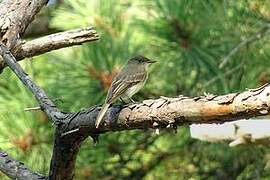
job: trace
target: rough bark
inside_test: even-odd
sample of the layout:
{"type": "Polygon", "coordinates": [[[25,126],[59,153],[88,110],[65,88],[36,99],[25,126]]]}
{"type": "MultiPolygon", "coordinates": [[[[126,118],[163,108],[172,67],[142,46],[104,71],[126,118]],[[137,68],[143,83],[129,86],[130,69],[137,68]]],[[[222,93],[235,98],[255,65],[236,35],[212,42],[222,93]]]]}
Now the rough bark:
{"type": "Polygon", "coordinates": [[[82,142],[87,136],[78,133],[74,134],[73,138],[62,138],[61,135],[62,130],[58,129],[56,129],[55,134],[55,138],[54,142],[53,153],[51,162],[50,167],[49,179],[56,180],[63,180],[63,179],[67,180],[71,180],[74,179],[76,158],[79,151],[80,146],[82,142]]]}
{"type": "Polygon", "coordinates": [[[115,131],[133,129],[156,128],[169,128],[184,124],[205,123],[220,123],[234,120],[259,116],[269,114],[270,106],[270,85],[266,85],[256,89],[251,89],[240,93],[236,93],[220,96],[211,95],[192,98],[180,96],[181,97],[170,98],[164,97],[153,100],[146,100],[141,103],[126,105],[128,106],[113,105],[108,111],[104,118],[105,122],[98,130],[93,126],[97,115],[101,107],[94,107],[87,110],[76,113],[69,114],[65,120],[68,125],[67,130],[75,130],[79,131],[87,128],[86,132],[102,133],[108,131],[115,131]]]}
{"type": "Polygon", "coordinates": [[[17,43],[17,42],[24,32],[29,24],[32,22],[35,16],[45,4],[47,4],[48,0],[4,0],[0,5],[0,41],[2,41],[9,49],[13,49],[17,43]]]}
{"type": "Polygon", "coordinates": [[[62,32],[53,34],[39,38],[21,44],[15,52],[17,60],[21,60],[27,57],[31,57],[42,54],[54,50],[72,46],[76,45],[80,45],[85,42],[94,41],[99,39],[99,35],[97,33],[92,27],[87,27],[89,28],[78,29],[62,32]]]}
{"type": "MultiPolygon", "coordinates": [[[[26,42],[21,39],[25,31],[28,26],[33,20],[36,14],[40,11],[43,6],[47,4],[48,0],[5,0],[0,3],[0,40],[13,54],[17,60],[21,60],[27,57],[32,57],[43,53],[62,48],[81,44],[85,42],[98,40],[99,36],[94,29],[90,27],[81,29],[77,29],[64,32],[58,33],[53,34],[39,38],[26,42]]],[[[6,66],[3,60],[0,57],[0,72],[6,66]]]]}
{"type": "Polygon", "coordinates": [[[43,179],[47,178],[45,176],[32,171],[27,168],[23,163],[16,160],[8,156],[8,154],[4,152],[0,151],[0,170],[4,173],[9,177],[13,179],[24,180],[32,180],[43,179]]]}

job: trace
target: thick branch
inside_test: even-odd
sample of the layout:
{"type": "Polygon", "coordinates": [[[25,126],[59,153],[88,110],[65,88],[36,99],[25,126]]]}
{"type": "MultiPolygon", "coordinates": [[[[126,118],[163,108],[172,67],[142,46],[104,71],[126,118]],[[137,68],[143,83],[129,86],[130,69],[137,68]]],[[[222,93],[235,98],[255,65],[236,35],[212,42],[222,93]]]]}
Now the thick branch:
{"type": "Polygon", "coordinates": [[[94,124],[96,117],[101,107],[95,107],[88,110],[70,114],[66,120],[68,124],[67,130],[85,131],[89,134],[94,133],[102,133],[108,131],[115,131],[133,129],[156,128],[174,127],[174,126],[179,125],[197,123],[219,123],[264,115],[269,114],[270,108],[270,85],[266,85],[259,88],[245,91],[241,93],[236,93],[220,96],[216,96],[212,95],[193,98],[185,97],[182,96],[174,98],[167,98],[163,97],[155,100],[146,100],[141,103],[128,105],[129,106],[119,106],[115,105],[110,108],[104,118],[105,122],[106,122],[99,130],[95,129],[94,124]]]}
{"type": "MultiPolygon", "coordinates": [[[[85,42],[99,40],[99,35],[90,27],[82,29],[78,29],[54,34],[39,38],[26,42],[22,42],[20,38],[21,38],[26,29],[29,24],[33,21],[34,17],[40,10],[49,0],[5,0],[0,3],[0,40],[13,54],[17,60],[21,60],[27,57],[31,57],[45,53],[51,51],[62,48],[81,44],[85,42]]],[[[0,57],[0,72],[5,66],[4,62],[0,57]]]]}
{"type": "Polygon", "coordinates": [[[72,171],[66,171],[66,169],[72,170],[75,164],[76,155],[81,142],[90,135],[95,138],[99,134],[109,131],[114,131],[151,128],[175,128],[184,124],[201,123],[220,123],[239,119],[259,116],[269,114],[270,108],[270,85],[266,85],[256,89],[251,89],[240,93],[236,93],[220,96],[211,95],[193,98],[184,97],[168,98],[163,97],[155,100],[146,100],[141,103],[128,105],[127,106],[113,105],[108,111],[104,118],[105,123],[98,129],[95,128],[95,120],[101,107],[95,107],[75,113],[69,113],[60,126],[58,126],[53,155],[51,166],[51,174],[54,179],[60,179],[64,177],[66,179],[72,179],[74,172],[72,171]]]}
{"type": "Polygon", "coordinates": [[[40,10],[48,1],[49,0],[4,0],[0,5],[0,10],[1,8],[0,15],[0,41],[2,41],[9,49],[13,49],[15,45],[16,45],[18,40],[24,32],[27,27],[32,21],[34,17],[40,10]]]}
{"type": "Polygon", "coordinates": [[[61,135],[62,130],[58,128],[57,128],[55,132],[55,137],[53,149],[53,155],[51,161],[50,168],[49,179],[56,180],[71,180],[74,178],[75,170],[75,165],[78,152],[82,142],[86,138],[88,137],[83,134],[77,133],[71,138],[62,138],[61,135]]]}
{"type": "Polygon", "coordinates": [[[39,38],[24,43],[19,47],[15,53],[17,58],[15,59],[20,60],[26,57],[32,57],[38,55],[43,54],[50,51],[66,47],[74,46],[75,45],[79,45],[85,42],[98,40],[99,39],[99,35],[97,33],[92,27],[88,27],[88,28],[81,29],[77,29],[63,32],[53,34],[39,38]]]}
{"type": "Polygon", "coordinates": [[[33,172],[26,167],[25,167],[23,163],[13,159],[14,158],[9,157],[7,153],[3,152],[0,151],[0,170],[4,173],[9,177],[13,179],[24,180],[34,180],[43,179],[47,178],[43,175],[33,172]]]}

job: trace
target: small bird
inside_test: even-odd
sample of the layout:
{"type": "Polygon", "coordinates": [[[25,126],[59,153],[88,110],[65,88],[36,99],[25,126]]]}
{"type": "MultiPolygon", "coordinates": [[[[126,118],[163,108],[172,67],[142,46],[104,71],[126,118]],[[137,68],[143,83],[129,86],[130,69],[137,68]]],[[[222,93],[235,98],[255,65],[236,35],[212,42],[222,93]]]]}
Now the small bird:
{"type": "Polygon", "coordinates": [[[134,102],[131,98],[136,93],[143,87],[147,79],[148,75],[148,69],[149,65],[156,62],[157,61],[151,60],[141,55],[138,55],[128,60],[127,64],[123,67],[119,73],[114,77],[110,87],[108,91],[106,99],[97,117],[95,124],[96,128],[98,128],[105,114],[109,107],[113,102],[119,98],[124,99],[128,99],[134,102]]]}

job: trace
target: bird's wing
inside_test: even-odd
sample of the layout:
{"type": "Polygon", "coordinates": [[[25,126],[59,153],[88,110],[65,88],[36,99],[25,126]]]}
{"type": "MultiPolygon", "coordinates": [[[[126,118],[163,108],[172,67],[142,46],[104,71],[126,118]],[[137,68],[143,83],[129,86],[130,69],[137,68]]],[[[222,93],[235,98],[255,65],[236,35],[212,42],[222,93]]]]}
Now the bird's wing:
{"type": "Polygon", "coordinates": [[[134,74],[127,76],[116,76],[113,81],[109,90],[106,100],[107,103],[111,103],[123,94],[131,87],[145,80],[146,76],[146,73],[142,72],[134,74]]]}

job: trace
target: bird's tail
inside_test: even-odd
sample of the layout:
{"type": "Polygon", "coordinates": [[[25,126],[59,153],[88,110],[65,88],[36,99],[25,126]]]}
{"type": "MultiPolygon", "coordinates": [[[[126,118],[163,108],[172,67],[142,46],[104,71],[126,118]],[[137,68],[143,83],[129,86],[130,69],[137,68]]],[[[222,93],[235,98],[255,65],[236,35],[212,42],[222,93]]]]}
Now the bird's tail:
{"type": "Polygon", "coordinates": [[[97,128],[98,128],[102,120],[110,105],[111,104],[105,103],[104,104],[101,109],[99,113],[95,122],[96,129],[97,128]]]}

